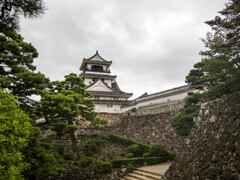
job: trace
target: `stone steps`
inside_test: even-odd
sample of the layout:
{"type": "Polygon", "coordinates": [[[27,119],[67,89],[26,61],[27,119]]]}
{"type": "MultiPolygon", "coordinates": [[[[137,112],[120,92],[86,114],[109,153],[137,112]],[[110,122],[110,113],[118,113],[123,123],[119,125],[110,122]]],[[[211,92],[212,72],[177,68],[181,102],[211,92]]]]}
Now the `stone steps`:
{"type": "Polygon", "coordinates": [[[157,173],[146,170],[143,170],[139,168],[136,169],[131,173],[128,174],[121,179],[122,180],[157,180],[161,179],[162,175],[162,174],[157,173]]]}

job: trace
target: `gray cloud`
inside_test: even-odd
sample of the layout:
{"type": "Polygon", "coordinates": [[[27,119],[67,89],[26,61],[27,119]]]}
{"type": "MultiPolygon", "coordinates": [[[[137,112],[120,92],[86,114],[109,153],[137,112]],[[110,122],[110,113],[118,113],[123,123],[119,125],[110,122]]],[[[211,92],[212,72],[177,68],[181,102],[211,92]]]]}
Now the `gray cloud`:
{"type": "Polygon", "coordinates": [[[61,80],[67,74],[71,72],[79,74],[79,70],[83,57],[87,58],[93,55],[97,49],[101,56],[108,60],[112,60],[113,64],[111,69],[112,73],[118,75],[117,81],[121,89],[128,92],[133,92],[135,97],[147,91],[151,93],[182,85],[184,84],[185,78],[194,63],[200,60],[199,51],[205,48],[199,39],[205,36],[206,32],[211,30],[208,26],[204,24],[204,21],[211,19],[224,7],[225,0],[171,0],[167,1],[159,0],[81,0],[59,0],[57,3],[53,0],[49,0],[45,2],[49,9],[42,18],[35,21],[23,19],[21,23],[21,34],[38,49],[40,55],[35,63],[39,71],[44,73],[53,80],[61,80]]]}

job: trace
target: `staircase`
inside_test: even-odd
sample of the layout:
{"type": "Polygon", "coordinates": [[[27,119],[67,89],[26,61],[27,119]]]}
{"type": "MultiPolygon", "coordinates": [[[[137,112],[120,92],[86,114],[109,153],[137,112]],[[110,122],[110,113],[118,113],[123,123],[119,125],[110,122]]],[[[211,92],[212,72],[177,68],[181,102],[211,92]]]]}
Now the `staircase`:
{"type": "Polygon", "coordinates": [[[157,173],[154,173],[152,172],[139,169],[134,170],[132,173],[130,173],[126,176],[121,179],[122,180],[157,180],[161,179],[162,175],[157,173]]]}
{"type": "Polygon", "coordinates": [[[163,175],[167,170],[171,164],[172,163],[161,163],[163,164],[154,165],[150,166],[140,167],[136,169],[131,173],[128,174],[121,179],[122,180],[160,180],[163,175]]]}

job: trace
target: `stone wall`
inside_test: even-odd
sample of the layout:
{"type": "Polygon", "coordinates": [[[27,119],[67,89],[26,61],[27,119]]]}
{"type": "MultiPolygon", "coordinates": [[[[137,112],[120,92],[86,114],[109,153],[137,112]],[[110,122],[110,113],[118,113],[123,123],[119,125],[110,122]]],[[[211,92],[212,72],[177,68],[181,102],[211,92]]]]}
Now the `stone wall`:
{"type": "Polygon", "coordinates": [[[173,128],[171,127],[170,122],[172,118],[176,117],[183,108],[184,102],[177,102],[169,104],[151,108],[138,110],[135,112],[131,112],[123,114],[101,114],[100,118],[109,119],[109,131],[103,131],[97,130],[86,123],[81,126],[79,133],[108,133],[115,134],[136,140],[147,144],[160,143],[164,144],[167,150],[177,153],[182,153],[183,148],[186,144],[186,138],[179,136],[175,133],[173,128]]]}
{"type": "Polygon", "coordinates": [[[183,147],[186,141],[186,138],[177,135],[171,125],[170,122],[172,118],[176,117],[183,108],[183,103],[179,103],[174,103],[158,107],[140,110],[130,114],[125,114],[121,119],[121,120],[110,126],[110,131],[111,133],[119,135],[139,141],[147,144],[160,143],[164,144],[167,150],[177,153],[177,154],[182,153],[183,147]]]}
{"type": "Polygon", "coordinates": [[[69,162],[67,171],[63,174],[58,175],[57,177],[53,177],[52,179],[65,180],[102,180],[119,180],[123,178],[126,175],[134,170],[136,168],[132,167],[122,168],[114,169],[109,173],[99,175],[99,174],[97,175],[92,172],[85,171],[80,168],[78,168],[78,166],[72,162],[69,162]]]}
{"type": "Polygon", "coordinates": [[[185,151],[177,156],[164,178],[165,180],[172,179],[180,180],[193,179],[209,179],[240,180],[240,93],[237,93],[209,103],[205,103],[201,105],[201,109],[194,128],[191,131],[188,137],[187,146],[185,146],[185,151]]]}

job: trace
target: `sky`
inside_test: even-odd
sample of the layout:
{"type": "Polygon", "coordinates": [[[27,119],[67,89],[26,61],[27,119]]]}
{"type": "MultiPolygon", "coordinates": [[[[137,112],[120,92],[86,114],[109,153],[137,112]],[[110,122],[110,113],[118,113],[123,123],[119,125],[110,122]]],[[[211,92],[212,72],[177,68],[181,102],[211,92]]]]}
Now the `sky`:
{"type": "Polygon", "coordinates": [[[201,60],[200,51],[204,49],[204,45],[200,39],[205,38],[207,32],[211,32],[211,28],[203,22],[213,19],[218,14],[217,12],[223,9],[227,0],[116,0],[45,0],[47,11],[41,18],[35,19],[22,19],[20,24],[21,28],[20,33],[25,39],[25,41],[30,42],[38,49],[39,57],[33,62],[37,66],[37,70],[43,73],[52,80],[63,80],[65,75],[72,73],[81,74],[79,68],[82,62],[83,58],[88,58],[94,55],[97,49],[101,57],[109,61],[113,61],[110,69],[112,75],[117,75],[116,81],[122,91],[135,94],[131,99],[135,98],[146,92],[150,94],[185,85],[185,77],[193,67],[193,65],[201,60]]]}

